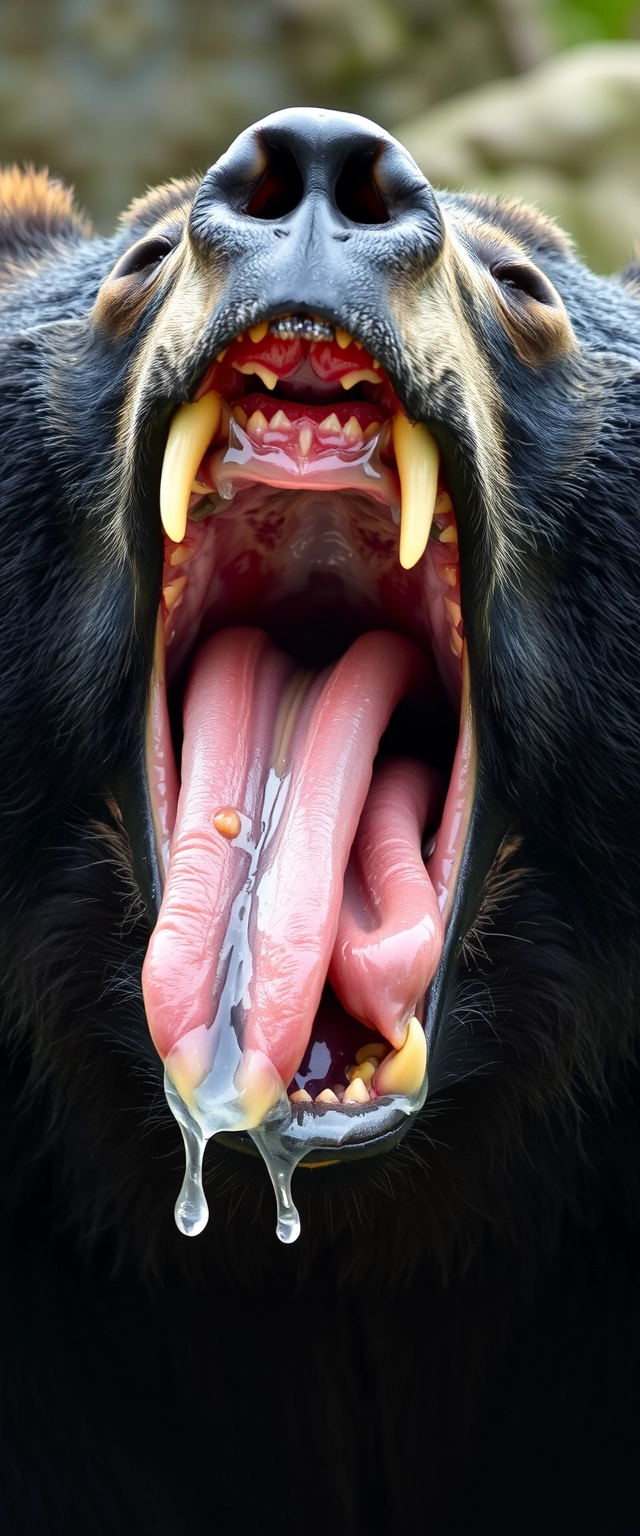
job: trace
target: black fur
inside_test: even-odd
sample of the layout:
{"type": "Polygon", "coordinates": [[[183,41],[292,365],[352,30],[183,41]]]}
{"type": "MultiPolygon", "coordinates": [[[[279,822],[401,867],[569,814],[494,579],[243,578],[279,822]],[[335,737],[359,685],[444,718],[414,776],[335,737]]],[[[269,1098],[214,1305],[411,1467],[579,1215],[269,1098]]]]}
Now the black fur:
{"type": "MultiPolygon", "coordinates": [[[[564,299],[579,349],[534,365],[521,360],[497,313],[466,294],[466,315],[498,390],[507,461],[510,565],[489,582],[490,543],[469,487],[473,449],[455,451],[470,524],[466,554],[474,693],[485,781],[512,825],[490,873],[450,991],[433,1068],[434,1090],[415,1128],[397,1151],[370,1162],[296,1174],[304,1237],[293,1251],[275,1243],[272,1198],[261,1163],[212,1144],[206,1158],[211,1225],[195,1244],[178,1237],[172,1217],[183,1155],[142,1011],[140,974],[149,928],[111,788],[131,758],[144,705],[159,537],[132,506],[125,562],[111,537],[116,510],[115,435],[141,344],[166,301],[160,289],[122,333],[95,324],[94,303],[118,256],[150,228],[184,220],[195,184],[143,199],[112,241],[93,239],[78,219],[27,217],[28,193],[3,210],[6,273],[0,303],[1,558],[0,575],[0,948],[2,964],[0,1523],[9,1536],[147,1536],[268,1529],[295,1522],[307,1533],[523,1536],[544,1531],[631,1536],[640,1526],[637,987],[640,892],[638,621],[640,610],[640,309],[632,284],[593,277],[537,215],[471,199],[443,197],[445,212],[514,234],[564,299]],[[134,605],[147,552],[151,569],[144,603],[134,605]]],[[[426,380],[400,356],[395,375],[407,398],[425,401],[426,380]]],[[[444,425],[464,444],[459,408],[444,425]]],[[[465,400],[460,380],[450,379],[448,400],[465,400]]]]}

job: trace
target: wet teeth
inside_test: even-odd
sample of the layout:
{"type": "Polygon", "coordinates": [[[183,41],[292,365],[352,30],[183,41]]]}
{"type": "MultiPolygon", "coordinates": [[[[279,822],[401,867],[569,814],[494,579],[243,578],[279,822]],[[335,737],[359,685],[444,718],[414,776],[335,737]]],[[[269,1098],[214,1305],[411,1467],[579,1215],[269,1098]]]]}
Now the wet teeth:
{"type": "Polygon", "coordinates": [[[343,434],[346,439],[352,443],[361,442],[364,437],[363,430],[357,418],[353,415],[347,422],[343,430],[343,434]]]}
{"type": "Polygon", "coordinates": [[[177,546],[172,552],[170,556],[169,563],[172,567],[186,563],[192,559],[195,554],[195,546],[189,543],[184,543],[177,546]]]}
{"type": "Polygon", "coordinates": [[[370,1044],[363,1045],[355,1054],[355,1062],[358,1064],[370,1059],[381,1059],[387,1054],[389,1047],[385,1042],[373,1040],[370,1044]]]}
{"type": "Polygon", "coordinates": [[[434,438],[422,423],[412,425],[403,414],[397,413],[393,421],[393,442],[401,488],[401,524],[399,558],[402,568],[408,570],[416,564],[423,554],[427,544],[435,508],[438,484],[439,450],[434,438]]]}
{"type": "Polygon", "coordinates": [[[343,350],[347,348],[352,343],[353,339],[349,333],[339,327],[336,327],[335,332],[335,339],[339,348],[343,350]]]}
{"type": "Polygon", "coordinates": [[[228,350],[228,346],[219,351],[216,355],[216,362],[222,362],[228,350]]]}
{"type": "Polygon", "coordinates": [[[343,1098],[343,1103],[359,1103],[361,1104],[370,1102],[370,1097],[369,1092],[365,1084],[360,1078],[355,1078],[346,1089],[343,1098]]]}
{"type": "Polygon", "coordinates": [[[439,538],[439,542],[445,544],[453,544],[458,542],[457,528],[452,524],[440,531],[439,538]]]}
{"type": "Polygon", "coordinates": [[[187,584],[187,575],[178,578],[172,582],[167,584],[163,589],[163,599],[168,612],[171,612],[176,606],[183,594],[187,584]]]}
{"type": "Polygon", "coordinates": [[[450,587],[457,587],[458,583],[458,570],[456,565],[452,565],[450,566],[443,567],[440,573],[442,581],[450,587]]]}
{"type": "Polygon", "coordinates": [[[317,1095],[315,1101],[316,1103],[337,1104],[340,1102],[336,1094],[331,1089],[327,1088],[317,1095]]]}
{"type": "Polygon", "coordinates": [[[269,430],[274,431],[286,431],[290,430],[291,424],[288,418],[282,409],[279,409],[272,418],[270,423],[269,430]]]}
{"type": "Polygon", "coordinates": [[[340,378],[340,383],[343,389],[349,390],[355,386],[358,382],[371,382],[375,384],[380,384],[380,379],[379,374],[370,369],[357,369],[347,373],[340,378]]]}
{"type": "Polygon", "coordinates": [[[399,1094],[414,1096],[419,1092],[425,1077],[427,1062],[427,1049],[424,1031],[417,1017],[413,1016],[409,1021],[405,1042],[401,1048],[388,1054],[379,1065],[375,1079],[374,1086],[378,1095],[399,1094]]]}
{"type": "Polygon", "coordinates": [[[375,421],[368,425],[364,432],[364,437],[367,441],[379,433],[381,429],[381,422],[375,421]]]}
{"type": "Polygon", "coordinates": [[[232,414],[234,418],[240,426],[244,427],[247,422],[247,414],[242,407],[236,404],[233,408],[232,414]]]}
{"type": "Polygon", "coordinates": [[[278,375],[260,363],[256,362],[252,362],[245,364],[234,364],[235,370],[247,375],[257,375],[264,384],[267,389],[273,390],[278,382],[278,375]]]}
{"type": "Polygon", "coordinates": [[[269,322],[265,320],[250,328],[249,329],[249,336],[252,342],[259,343],[267,334],[269,327],[269,322]]]}
{"type": "Polygon", "coordinates": [[[223,402],[218,392],[211,391],[196,401],[180,406],[171,422],[163,461],[160,492],[160,507],[162,524],[167,535],[174,543],[181,544],[186,530],[189,499],[194,476],[207,447],[218,431],[222,414],[223,402]]]}
{"type": "Polygon", "coordinates": [[[268,424],[267,419],[261,411],[257,410],[251,415],[246,423],[248,432],[255,434],[262,433],[268,429],[268,424]]]}
{"type": "Polygon", "coordinates": [[[318,424],[318,433],[327,435],[340,433],[342,429],[339,419],[335,413],[332,413],[318,424]]]}
{"type": "Polygon", "coordinates": [[[312,1096],[304,1089],[299,1089],[290,1094],[290,1101],[294,1103],[313,1103],[312,1096]]]}
{"type": "Polygon", "coordinates": [[[376,1071],[379,1064],[378,1059],[370,1059],[362,1062],[356,1066],[348,1068],[346,1074],[349,1082],[352,1083],[357,1080],[361,1080],[366,1086],[370,1083],[376,1071]]]}
{"type": "Polygon", "coordinates": [[[299,444],[302,455],[307,456],[311,447],[313,436],[312,429],[305,425],[301,430],[299,436],[299,444]]]}

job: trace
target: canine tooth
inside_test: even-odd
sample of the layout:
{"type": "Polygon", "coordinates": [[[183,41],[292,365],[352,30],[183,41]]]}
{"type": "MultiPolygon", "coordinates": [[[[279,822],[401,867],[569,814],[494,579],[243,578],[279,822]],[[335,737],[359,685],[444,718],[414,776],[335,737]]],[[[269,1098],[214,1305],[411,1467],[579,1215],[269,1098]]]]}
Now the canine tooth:
{"type": "Polygon", "coordinates": [[[262,433],[268,429],[268,423],[265,416],[260,410],[256,410],[249,418],[246,423],[248,432],[257,434],[262,433]]]}
{"type": "Polygon", "coordinates": [[[455,600],[445,597],[444,602],[445,608],[454,626],[458,626],[462,618],[461,607],[455,600]]]}
{"type": "Polygon", "coordinates": [[[458,544],[458,535],[455,525],[451,524],[444,528],[439,535],[439,542],[443,544],[458,544]]]}
{"type": "Polygon", "coordinates": [[[278,382],[278,375],[262,364],[257,362],[252,362],[245,364],[234,364],[235,370],[247,375],[257,375],[269,390],[273,390],[278,382]]]}
{"type": "Polygon", "coordinates": [[[380,383],[379,375],[375,373],[372,369],[356,369],[347,373],[340,378],[340,383],[343,389],[348,390],[354,387],[357,383],[366,381],[376,384],[380,383]]]}
{"type": "Polygon", "coordinates": [[[424,1031],[417,1017],[413,1016],[409,1021],[405,1042],[401,1048],[388,1054],[380,1064],[376,1075],[374,1087],[379,1095],[398,1093],[410,1096],[417,1094],[422,1086],[427,1066],[427,1046],[424,1031]]]}
{"type": "Polygon", "coordinates": [[[350,1083],[345,1092],[343,1098],[343,1103],[359,1103],[361,1104],[370,1102],[370,1095],[368,1089],[365,1084],[360,1078],[356,1078],[350,1083]]]}
{"type": "Polygon", "coordinates": [[[347,348],[352,343],[353,339],[351,335],[341,328],[336,326],[335,333],[335,337],[338,347],[343,350],[347,348]]]}
{"type": "Polygon", "coordinates": [[[318,424],[318,432],[325,435],[340,433],[342,429],[339,419],[335,413],[332,413],[318,424]]]}
{"type": "Polygon", "coordinates": [[[269,326],[269,322],[265,320],[250,328],[249,329],[249,336],[252,342],[258,343],[264,338],[268,331],[269,326]]]}
{"type": "Polygon", "coordinates": [[[205,451],[218,429],[222,414],[222,399],[217,392],[211,391],[196,401],[179,406],[171,422],[163,461],[160,491],[160,506],[162,525],[169,538],[178,545],[182,542],[186,529],[189,498],[195,474],[205,451]]]}
{"type": "Polygon", "coordinates": [[[353,443],[362,441],[364,437],[363,430],[357,418],[353,415],[347,422],[343,430],[343,436],[353,443]]]}
{"type": "Polygon", "coordinates": [[[168,612],[173,610],[184,591],[187,584],[187,575],[178,578],[164,586],[162,595],[168,612]]]}
{"type": "Polygon", "coordinates": [[[369,1060],[361,1063],[356,1066],[348,1068],[346,1074],[349,1082],[352,1083],[358,1080],[362,1081],[366,1087],[370,1083],[376,1071],[379,1064],[377,1060],[369,1060]]]}
{"type": "Polygon", "coordinates": [[[381,422],[374,421],[369,424],[364,431],[364,439],[367,441],[379,433],[381,429],[381,422]]]}
{"type": "Polygon", "coordinates": [[[195,554],[195,547],[191,544],[184,543],[177,546],[171,554],[169,561],[170,566],[174,567],[189,562],[195,554]]]}
{"type": "Polygon", "coordinates": [[[336,1094],[331,1089],[327,1088],[316,1096],[315,1103],[339,1104],[339,1101],[336,1094]]]}
{"type": "Polygon", "coordinates": [[[241,829],[241,822],[240,815],[233,806],[224,806],[212,816],[213,826],[220,834],[229,840],[234,840],[239,836],[241,829]]]}
{"type": "Polygon", "coordinates": [[[299,1089],[289,1095],[290,1102],[295,1103],[313,1103],[312,1096],[304,1089],[299,1089]]]}
{"type": "Polygon", "coordinates": [[[305,426],[300,430],[299,439],[299,444],[302,455],[307,456],[311,447],[313,437],[312,428],[305,426]]]}
{"type": "Polygon", "coordinates": [[[387,1054],[389,1047],[386,1043],[379,1041],[372,1041],[372,1043],[362,1046],[355,1054],[355,1062],[359,1064],[369,1059],[381,1059],[387,1054]]]}
{"type": "Polygon", "coordinates": [[[463,646],[463,641],[455,627],[450,630],[450,644],[452,652],[459,658],[462,654],[463,646]]]}
{"type": "Polygon", "coordinates": [[[240,405],[235,405],[232,412],[233,417],[243,428],[247,422],[247,414],[240,405]]]}
{"type": "Polygon", "coordinates": [[[286,431],[291,429],[291,422],[282,409],[279,409],[272,418],[269,426],[269,430],[286,431]]]}
{"type": "Polygon", "coordinates": [[[411,569],[420,559],[426,548],[435,508],[438,480],[439,452],[435,439],[422,423],[412,425],[402,413],[396,413],[393,422],[393,442],[401,488],[401,524],[399,554],[400,565],[406,570],[411,569]]]}

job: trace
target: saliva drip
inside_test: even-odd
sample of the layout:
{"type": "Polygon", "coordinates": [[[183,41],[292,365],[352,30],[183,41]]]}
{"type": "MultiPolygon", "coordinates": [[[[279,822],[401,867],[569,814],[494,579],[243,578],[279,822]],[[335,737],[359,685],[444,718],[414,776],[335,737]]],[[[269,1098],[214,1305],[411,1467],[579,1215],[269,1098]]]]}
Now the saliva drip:
{"type": "Polygon", "coordinates": [[[168,1104],[181,1128],[186,1152],[186,1173],[175,1208],[176,1225],[185,1236],[197,1236],[205,1229],[209,1213],[203,1187],[203,1156],[208,1139],[222,1132],[247,1132],[265,1162],[277,1203],[277,1237],[285,1244],[296,1242],[302,1226],[291,1192],[292,1176],[299,1162],[316,1149],[329,1154],[346,1140],[369,1139],[372,1130],[371,1117],[376,1116],[376,1131],[392,1129],[419,1108],[426,1095],[426,1080],[419,1095],[411,1098],[399,1094],[348,1110],[328,1106],[317,1120],[317,1136],[303,1120],[302,1106],[290,1102],[286,1088],[265,1056],[261,1059],[272,1076],[263,1076],[257,1099],[254,1078],[250,1100],[247,1093],[247,1062],[262,1053],[243,1050],[244,1020],[249,1001],[252,972],[250,926],[254,904],[269,888],[268,848],[282,816],[291,776],[281,766],[270,768],[265,784],[258,839],[252,837],[252,819],[238,812],[241,829],[233,844],[250,857],[246,876],[233,902],[220,964],[224,981],[213,1025],[186,1033],[169,1052],[165,1068],[165,1088],[168,1104]]]}

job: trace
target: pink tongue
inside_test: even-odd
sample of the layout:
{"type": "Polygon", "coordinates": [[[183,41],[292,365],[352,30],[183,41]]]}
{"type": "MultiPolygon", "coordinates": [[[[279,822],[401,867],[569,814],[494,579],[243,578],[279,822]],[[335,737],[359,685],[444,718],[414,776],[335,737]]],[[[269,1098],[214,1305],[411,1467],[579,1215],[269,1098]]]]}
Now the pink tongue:
{"type": "Polygon", "coordinates": [[[144,965],[143,990],[151,1033],[162,1058],[185,1033],[216,1022],[216,1031],[233,1026],[244,1049],[265,1051],[285,1085],[293,1078],[307,1044],[340,927],[340,956],[334,954],[335,986],[349,1010],[392,1037],[422,990],[422,977],[434,969],[440,942],[435,896],[419,859],[420,836],[434,788],[425,770],[390,765],[383,768],[366,810],[355,853],[364,872],[358,891],[350,875],[341,917],[345,872],[369,789],[378,742],[399,699],[426,681],[426,662],[412,642],[383,631],[361,636],[339,662],[313,679],[302,673],[258,629],[225,630],[204,643],[196,657],[185,696],[182,781],[166,891],[144,965]],[[213,814],[226,805],[239,811],[243,828],[236,841],[227,841],[212,825],[213,814]],[[361,895],[380,877],[382,934],[372,929],[370,904],[361,895]],[[228,1007],[230,974],[240,979],[240,1006],[228,1007]]]}

